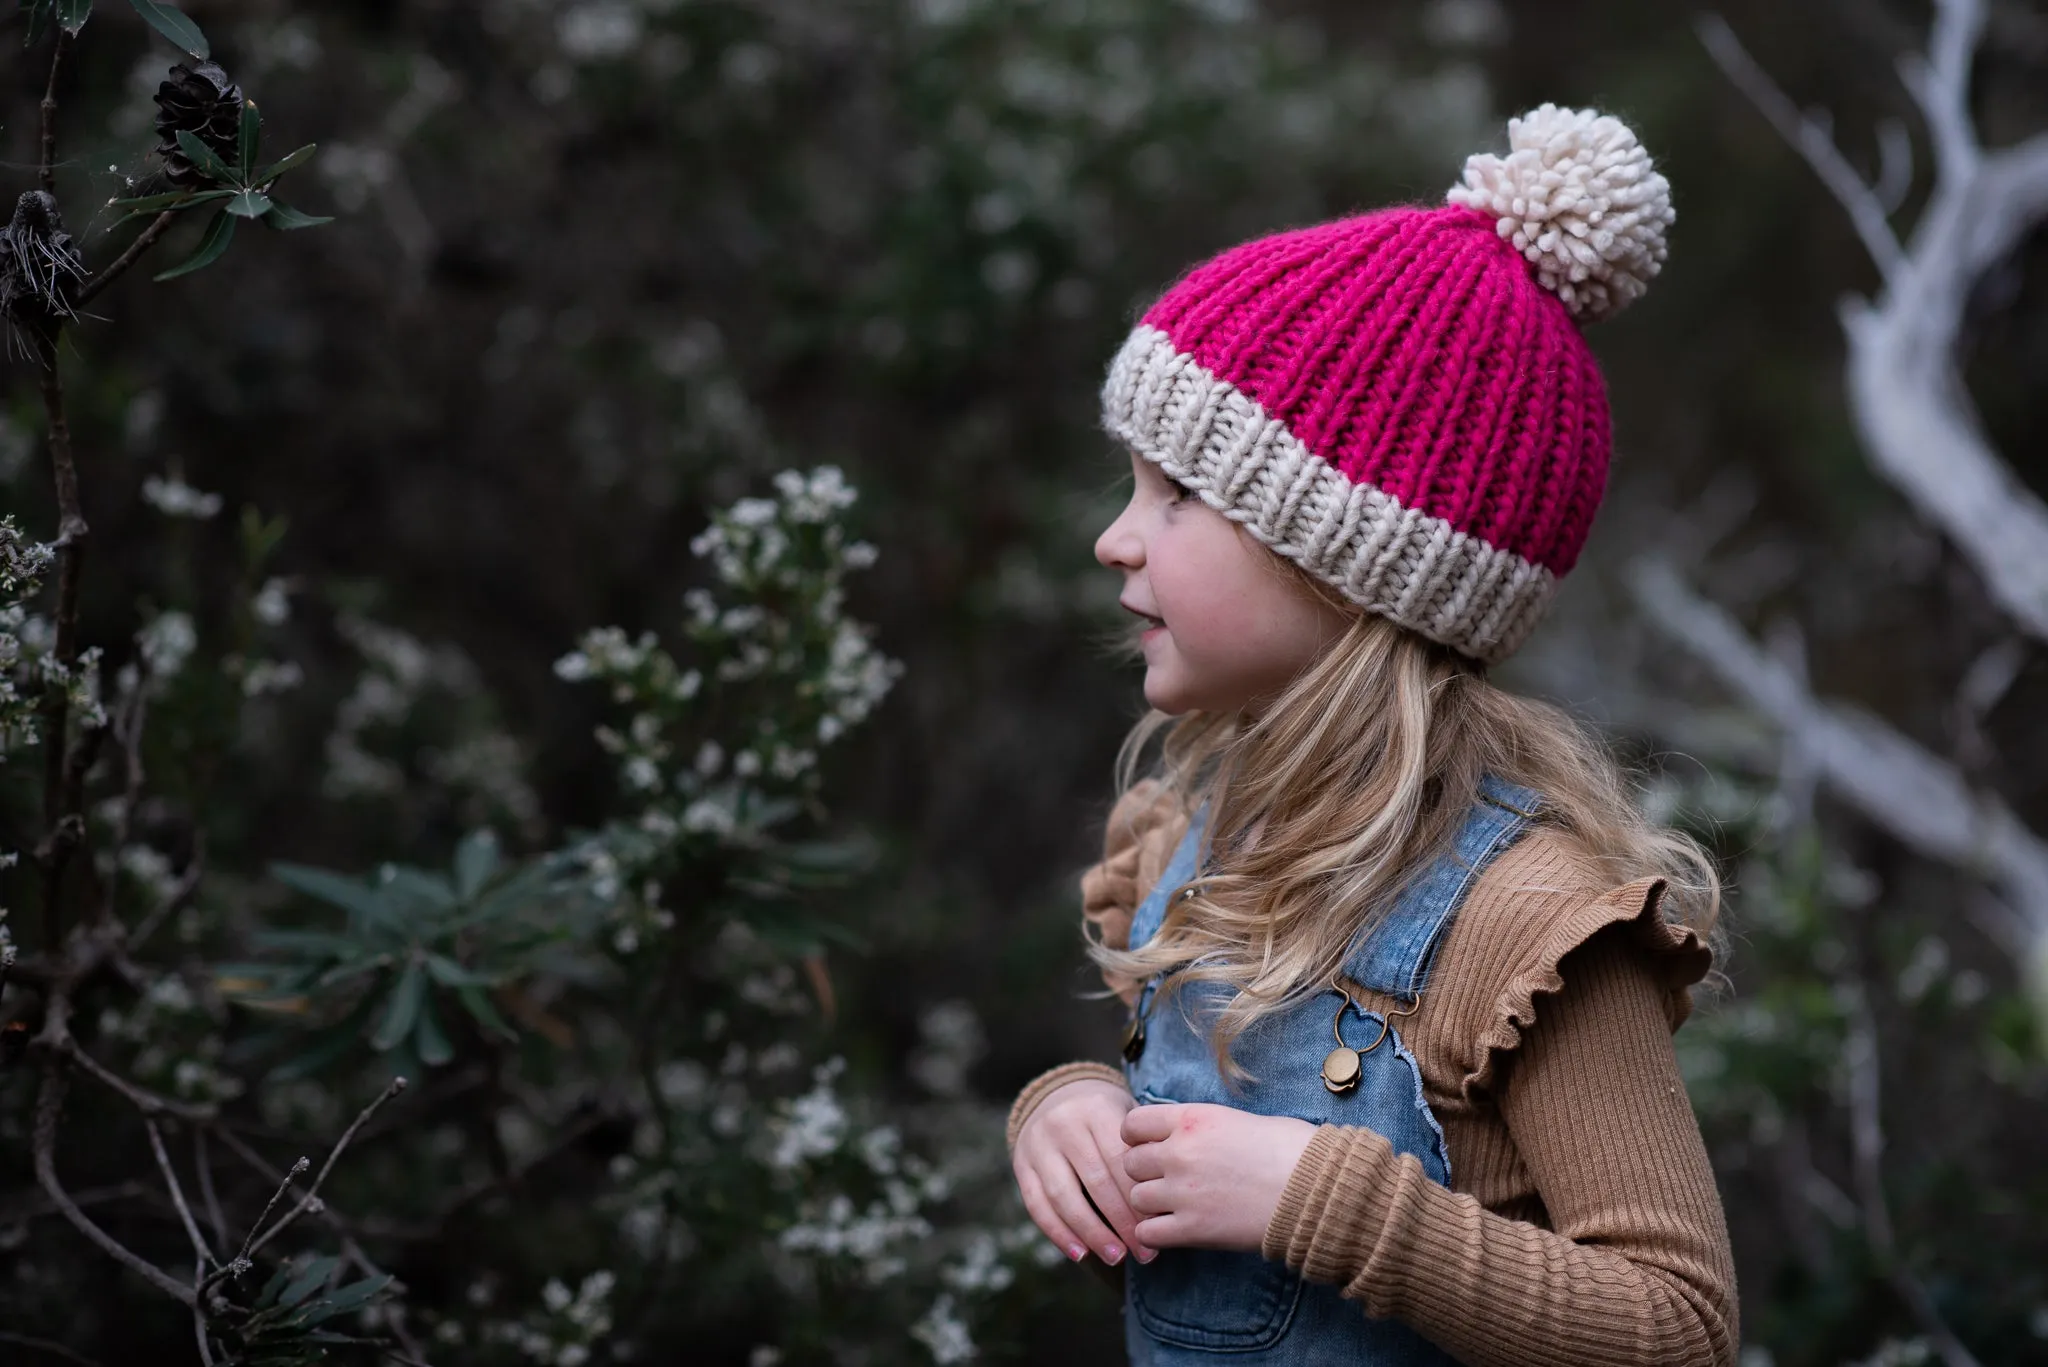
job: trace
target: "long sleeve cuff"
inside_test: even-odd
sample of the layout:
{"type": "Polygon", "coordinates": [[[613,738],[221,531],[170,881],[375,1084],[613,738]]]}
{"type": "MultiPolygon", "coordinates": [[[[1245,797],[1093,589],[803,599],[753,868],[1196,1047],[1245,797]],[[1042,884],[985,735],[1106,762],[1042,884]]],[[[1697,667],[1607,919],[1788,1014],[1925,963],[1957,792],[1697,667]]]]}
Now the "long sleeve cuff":
{"type": "Polygon", "coordinates": [[[1384,1136],[1366,1128],[1321,1125],[1294,1168],[1265,1233],[1261,1249],[1264,1257],[1283,1262],[1308,1280],[1345,1286],[1359,1274],[1379,1242],[1386,1216],[1384,1200],[1393,1187],[1387,1169],[1398,1160],[1384,1136]]]}

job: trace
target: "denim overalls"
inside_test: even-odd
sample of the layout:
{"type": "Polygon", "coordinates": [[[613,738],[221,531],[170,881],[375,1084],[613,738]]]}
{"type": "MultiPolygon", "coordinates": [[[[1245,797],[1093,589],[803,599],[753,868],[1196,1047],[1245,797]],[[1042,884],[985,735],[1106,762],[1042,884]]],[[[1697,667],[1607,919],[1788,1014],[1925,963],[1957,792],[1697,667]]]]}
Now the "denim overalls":
{"type": "MultiPolygon", "coordinates": [[[[1206,1102],[1322,1123],[1369,1127],[1388,1137],[1395,1151],[1415,1155],[1430,1178],[1448,1186],[1450,1174],[1444,1136],[1424,1097],[1419,1064],[1384,1017],[1350,1003],[1334,985],[1297,1007],[1263,1018],[1236,1040],[1231,1053],[1253,1078],[1229,1084],[1215,1064],[1207,1024],[1230,990],[1222,984],[1198,983],[1161,995],[1162,974],[1143,987],[1133,1017],[1142,1027],[1142,1046],[1127,1050],[1126,1079],[1139,1103],[1206,1102]],[[1361,1056],[1358,1084],[1340,1095],[1325,1086],[1322,1068],[1339,1034],[1361,1056]]],[[[1444,1367],[1454,1361],[1399,1320],[1371,1318],[1331,1286],[1307,1283],[1284,1266],[1253,1252],[1164,1249],[1150,1265],[1127,1262],[1125,1332],[1132,1367],[1196,1363],[1258,1367],[1444,1367]]],[[[1479,873],[1524,832],[1540,801],[1534,792],[1488,778],[1449,850],[1408,887],[1389,914],[1354,943],[1343,972],[1356,985],[1410,1004],[1417,1000],[1441,936],[1479,873]]],[[[1197,878],[1203,821],[1198,813],[1154,889],[1134,913],[1129,943],[1136,948],[1159,931],[1170,897],[1197,878]]]]}

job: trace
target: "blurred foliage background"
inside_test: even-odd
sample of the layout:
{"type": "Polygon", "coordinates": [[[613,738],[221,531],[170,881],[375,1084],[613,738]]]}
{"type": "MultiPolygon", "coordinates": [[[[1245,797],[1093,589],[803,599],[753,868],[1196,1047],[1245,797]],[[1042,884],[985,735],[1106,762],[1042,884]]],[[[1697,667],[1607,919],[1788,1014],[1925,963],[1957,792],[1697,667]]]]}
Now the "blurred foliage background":
{"type": "MultiPolygon", "coordinates": [[[[1814,693],[1863,706],[2048,831],[2048,657],[2001,618],[1966,565],[1865,462],[1847,413],[1836,299],[1877,282],[1840,208],[1714,64],[1684,11],[1608,0],[413,0],[192,0],[219,62],[260,106],[270,145],[321,144],[291,198],[336,222],[289,238],[246,231],[220,263],[163,285],[133,274],[66,333],[64,366],[91,542],[78,630],[115,671],[155,649],[145,792],[76,877],[144,908],[203,857],[204,881],[149,948],[141,980],[89,983],[75,1008],[82,1047],[210,1112],[277,1169],[324,1148],[397,1069],[411,1076],[323,1188],[342,1223],[302,1222],[274,1253],[332,1253],[342,1230],[407,1289],[360,1318],[441,1362],[840,1362],[1121,1360],[1116,1300],[1084,1274],[1031,1257],[1001,1158],[1001,1108],[1043,1066],[1110,1052],[1114,1012],[1087,993],[1074,888],[1106,812],[1115,744],[1140,703],[1092,539],[1119,501],[1119,458],[1093,424],[1101,369],[1138,309],[1190,262],[1252,234],[1403,199],[1433,201],[1512,113],[1547,99],[1624,114],[1670,176],[1679,211],[1670,264],[1645,302],[1595,334],[1615,402],[1618,457],[1600,534],[1510,680],[1599,720],[1646,769],[1652,799],[1715,843],[1733,879],[1727,983],[1679,1037],[1736,1236],[1747,1367],[1944,1360],[1910,1285],[1982,1363],[2048,1361],[2048,1068],[2023,956],[1988,931],[1982,880],[1918,856],[1833,795],[1642,608],[1630,584],[1641,554],[1681,550],[1689,579],[1763,639],[1797,642],[1814,693]],[[872,719],[792,772],[756,827],[650,826],[641,759],[694,800],[763,726],[816,725],[829,632],[710,712],[683,707],[676,675],[742,650],[683,597],[706,586],[785,615],[830,593],[855,538],[879,550],[845,602],[902,673],[872,719]],[[360,1018],[298,1004],[338,1032],[333,1054],[277,1079],[280,1002],[368,944],[286,941],[405,894],[451,919],[447,972],[382,968],[360,1018]],[[691,546],[714,509],[768,495],[739,525],[836,529],[789,582],[727,574],[691,546]],[[518,926],[480,948],[461,919],[496,878],[523,878],[518,926]],[[909,1203],[859,1234],[803,1201],[844,1160],[851,1202],[909,1203]],[[811,518],[774,476],[829,465],[861,493],[811,518]],[[1876,1233],[1857,1127],[1871,1096],[1884,1133],[1876,1233]],[[680,1139],[675,1115],[735,1087],[734,1110],[680,1139]],[[386,1000],[402,988],[442,1012],[443,1042],[386,1000]],[[679,652],[673,671],[632,642],[646,630],[679,652]]],[[[40,1198],[29,1169],[38,1062],[0,1072],[0,1322],[24,1360],[195,1361],[190,1313],[103,1258],[40,1198]]],[[[1731,0],[1720,13],[1798,102],[1829,107],[1850,160],[1874,176],[1884,120],[1924,133],[1893,64],[1925,42],[1927,6],[1886,0],[1731,0]]],[[[132,235],[105,206],[155,171],[152,98],[177,52],[106,0],[63,77],[59,200],[91,266],[132,235]]],[[[2048,490],[2048,238],[2039,232],[1969,300],[1964,376],[1989,438],[2029,488],[2048,490]]],[[[170,1268],[191,1256],[137,1120],[75,1084],[59,1159],[109,1231],[170,1268]]],[[[1994,6],[1973,107],[1990,145],[2048,129],[2048,20],[1994,6]]],[[[35,362],[15,347],[0,413],[0,499],[30,537],[55,535],[35,362]]],[[[18,190],[31,188],[47,56],[14,21],[3,146],[18,190]]],[[[37,758],[7,766],[7,849],[42,838],[37,758]]],[[[16,943],[40,953],[28,858],[5,876],[16,943]]],[[[260,1207],[270,1184],[222,1166],[225,1205],[260,1207]]],[[[41,1029],[33,983],[15,982],[0,1013],[41,1029]]],[[[191,250],[181,223],[155,266],[191,250]]]]}

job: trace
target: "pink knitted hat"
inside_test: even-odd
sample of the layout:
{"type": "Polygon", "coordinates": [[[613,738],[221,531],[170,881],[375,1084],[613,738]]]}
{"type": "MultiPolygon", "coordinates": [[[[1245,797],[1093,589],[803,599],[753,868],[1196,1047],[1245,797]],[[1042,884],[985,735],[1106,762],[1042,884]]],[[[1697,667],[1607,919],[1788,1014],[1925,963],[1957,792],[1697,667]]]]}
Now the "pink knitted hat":
{"type": "Polygon", "coordinates": [[[1615,118],[1546,105],[1510,123],[1510,154],[1472,156],[1443,208],[1400,207],[1260,238],[1194,268],[1146,313],[1113,362],[1103,393],[1105,425],[1112,435],[1251,533],[1361,606],[1483,662],[1501,660],[1519,645],[1578,556],[1605,486],[1611,439],[1604,383],[1578,324],[1610,315],[1641,294],[1664,260],[1670,189],[1632,133],[1615,118]]]}

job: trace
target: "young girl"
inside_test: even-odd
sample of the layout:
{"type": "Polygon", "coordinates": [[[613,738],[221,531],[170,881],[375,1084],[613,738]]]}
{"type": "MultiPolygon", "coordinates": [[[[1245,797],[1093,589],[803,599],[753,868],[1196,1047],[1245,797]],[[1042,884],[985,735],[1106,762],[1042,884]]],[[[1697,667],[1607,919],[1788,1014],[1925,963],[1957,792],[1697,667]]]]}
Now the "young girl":
{"type": "Polygon", "coordinates": [[[1011,1114],[1014,1170],[1032,1219],[1068,1256],[1126,1263],[1126,1340],[1133,1363],[1340,1364],[1730,1364],[1736,1355],[1734,1280],[1722,1210],[1669,1040],[1705,972],[1719,889],[1697,846],[1645,821],[1603,747],[1558,711],[1496,690],[1484,671],[1519,645],[1579,553],[1604,487],[1611,434],[1601,378],[1579,329],[1636,298],[1664,260],[1669,188],[1620,122],[1547,105],[1512,123],[1508,157],[1474,156],[1443,208],[1401,207],[1249,242],[1195,268],[1146,314],[1113,363],[1104,393],[1106,426],[1131,453],[1134,494],[1095,547],[1143,629],[1147,716],[1124,747],[1124,791],[1083,891],[1094,959],[1131,1009],[1122,1068],[1070,1063],[1029,1084],[1011,1114]],[[1158,739],[1157,772],[1131,781],[1158,739]]]}

